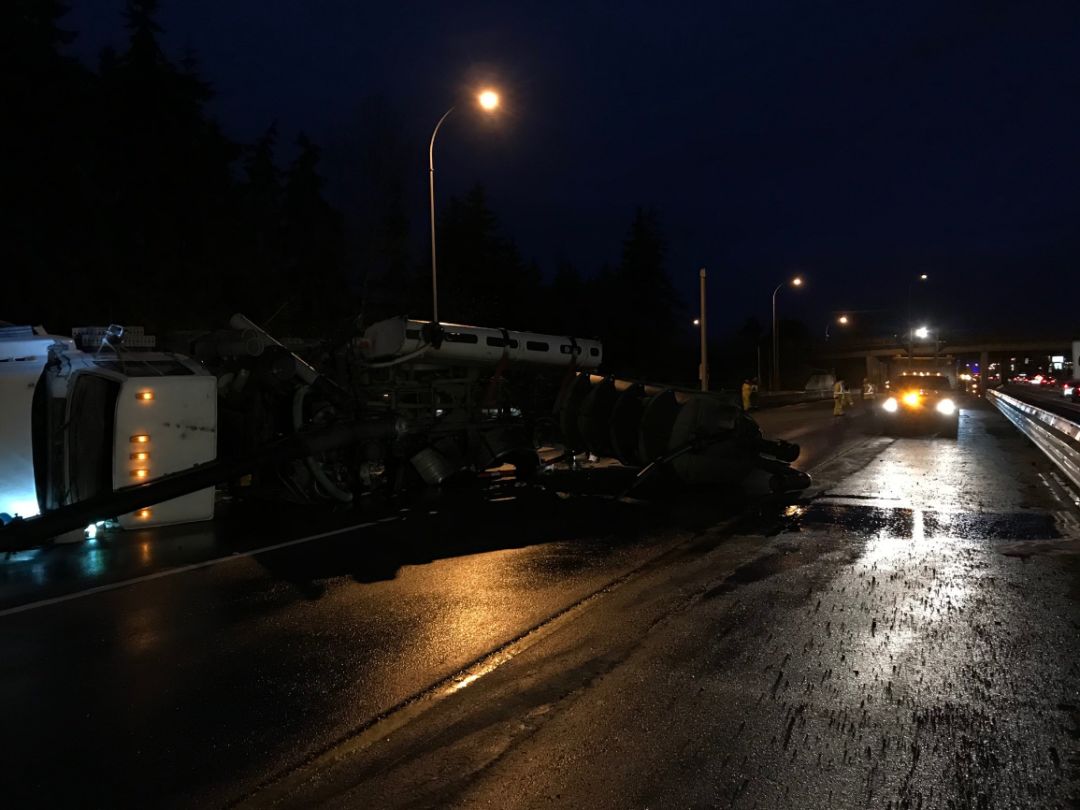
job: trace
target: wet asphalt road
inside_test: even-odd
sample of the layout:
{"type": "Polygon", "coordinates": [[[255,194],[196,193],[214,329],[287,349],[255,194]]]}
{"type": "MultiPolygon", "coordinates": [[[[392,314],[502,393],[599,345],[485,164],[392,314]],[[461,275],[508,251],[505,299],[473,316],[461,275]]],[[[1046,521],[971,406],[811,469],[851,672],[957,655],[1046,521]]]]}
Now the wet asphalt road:
{"type": "MultiPolygon", "coordinates": [[[[988,564],[1045,565],[1041,551],[1005,557],[999,549],[1051,542],[1062,560],[1072,556],[1062,532],[1041,462],[1004,420],[985,408],[963,415],[961,440],[879,440],[865,413],[834,421],[828,403],[762,413],[768,434],[805,443],[804,468],[822,464],[823,493],[784,516],[771,506],[731,531],[729,505],[692,498],[649,505],[531,490],[467,491],[390,516],[373,509],[366,528],[218,563],[214,559],[303,536],[302,528],[333,532],[357,518],[338,515],[306,528],[300,515],[234,516],[208,532],[107,540],[95,547],[59,550],[55,557],[8,560],[0,610],[0,700],[11,797],[22,805],[225,804],[243,795],[257,805],[279,795],[282,774],[325,776],[323,798],[342,805],[428,803],[593,804],[589,775],[610,774],[599,804],[639,803],[647,780],[654,805],[721,802],[700,792],[742,776],[759,806],[841,806],[789,801],[764,785],[794,787],[769,772],[785,759],[758,738],[798,708],[797,724],[820,721],[815,701],[794,702],[783,679],[770,697],[757,687],[777,667],[804,687],[819,675],[804,646],[810,630],[817,657],[831,664],[834,694],[843,734],[859,716],[852,702],[860,687],[834,659],[861,648],[867,673],[885,674],[876,628],[817,627],[805,604],[818,587],[831,613],[860,609],[884,622],[890,604],[911,648],[937,649],[929,616],[949,608],[956,588],[978,591],[988,564]],[[361,742],[393,723],[398,766],[383,769],[378,785],[365,777],[373,752],[361,742]],[[488,674],[448,683],[453,698],[436,701],[427,688],[498,649],[511,657],[488,674]],[[498,763],[448,774],[439,766],[421,790],[413,783],[431,757],[454,761],[455,751],[469,762],[499,750],[498,763]],[[440,716],[454,708],[476,736],[436,746],[440,716]],[[678,643],[688,672],[673,672],[657,654],[678,643]],[[695,779],[684,774],[686,745],[703,747],[695,779]],[[345,778],[317,758],[308,770],[290,770],[321,752],[344,764],[345,778]],[[548,699],[536,706],[520,679],[531,654],[537,658],[525,679],[548,699]],[[706,712],[684,679],[688,673],[715,700],[706,712]],[[618,672],[619,693],[605,697],[592,688],[618,672]],[[740,741],[734,717],[752,718],[754,731],[740,741]],[[578,730],[550,737],[548,717],[578,730]],[[889,585],[872,573],[878,563],[895,567],[889,585]],[[493,742],[485,736],[509,723],[516,731],[493,742]],[[658,724],[643,749],[639,722],[658,724]],[[954,524],[968,526],[954,542],[941,544],[954,524]],[[890,558],[873,547],[887,539],[898,545],[890,558]],[[609,774],[615,749],[627,773],[609,774]],[[503,645],[540,624],[543,629],[509,647],[503,645]],[[113,588],[133,576],[156,577],[113,588]]],[[[996,636],[1039,636],[1029,656],[1036,682],[1061,687],[1073,676],[1044,669],[1047,649],[1074,650],[1073,603],[1050,588],[1039,598],[1058,599],[1055,622],[1025,602],[965,601],[1001,612],[996,636]]],[[[873,724],[899,748],[911,735],[883,713],[873,724]]],[[[944,676],[940,662],[919,674],[931,685],[944,676]]],[[[845,758],[838,767],[849,781],[861,772],[845,758]]],[[[979,637],[970,629],[953,643],[970,648],[979,637]]],[[[1058,759],[1067,764],[1069,747],[1055,737],[1058,759]]],[[[965,720],[955,734],[984,734],[965,720]]],[[[1019,590],[1027,584],[1020,569],[1009,572],[1019,590]]],[[[284,795],[306,805],[311,791],[284,795]]],[[[1042,758],[1029,767],[1042,780],[1042,758]]],[[[1017,745],[1028,739],[1013,725],[1017,745]]]]}

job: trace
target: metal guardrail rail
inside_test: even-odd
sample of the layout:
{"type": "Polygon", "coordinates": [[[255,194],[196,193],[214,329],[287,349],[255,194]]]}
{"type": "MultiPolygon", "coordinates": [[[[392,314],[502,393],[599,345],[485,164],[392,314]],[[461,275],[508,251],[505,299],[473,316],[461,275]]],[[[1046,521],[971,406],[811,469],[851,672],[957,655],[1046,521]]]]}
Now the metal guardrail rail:
{"type": "Polygon", "coordinates": [[[987,396],[996,407],[1047,456],[1057,465],[1074,486],[1080,487],[1080,424],[999,391],[987,390],[987,396]]]}

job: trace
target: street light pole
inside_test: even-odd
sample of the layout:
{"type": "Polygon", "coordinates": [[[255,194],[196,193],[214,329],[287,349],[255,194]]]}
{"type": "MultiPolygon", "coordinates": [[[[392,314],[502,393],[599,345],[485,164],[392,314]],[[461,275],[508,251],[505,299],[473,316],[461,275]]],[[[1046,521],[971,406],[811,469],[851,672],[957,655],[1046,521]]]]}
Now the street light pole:
{"type": "Polygon", "coordinates": [[[429,145],[429,179],[430,213],[431,260],[432,276],[432,286],[433,306],[432,321],[436,326],[439,322],[438,307],[437,270],[435,220],[434,162],[433,154],[436,135],[446,118],[456,109],[456,105],[452,105],[438,121],[432,133],[429,145]]]}
{"type": "MultiPolygon", "coordinates": [[[[438,121],[433,130],[429,144],[429,204],[431,247],[432,290],[433,300],[432,322],[436,327],[439,322],[438,305],[436,239],[434,173],[434,147],[437,134],[444,121],[457,108],[456,104],[448,109],[438,121]]],[[[478,94],[477,100],[483,110],[490,112],[497,108],[500,102],[499,94],[489,89],[478,94]]]]}
{"type": "Polygon", "coordinates": [[[700,344],[700,368],[699,375],[702,391],[709,391],[709,377],[707,343],[706,324],[706,269],[702,267],[699,271],[700,293],[700,314],[699,318],[700,344]]]}
{"type": "MultiPolygon", "coordinates": [[[[776,304],[776,298],[778,291],[788,282],[781,282],[774,290],[772,296],[772,345],[773,364],[771,386],[772,390],[776,391],[779,390],[779,347],[777,313],[776,304]]],[[[795,286],[801,286],[802,282],[802,278],[797,276],[789,282],[795,286]]]]}
{"type": "Polygon", "coordinates": [[[778,332],[776,312],[776,296],[783,283],[777,285],[772,294],[772,365],[770,384],[773,391],[779,390],[778,384],[779,368],[778,332]]]}
{"type": "Polygon", "coordinates": [[[908,362],[909,372],[913,367],[913,330],[914,328],[912,318],[912,289],[916,281],[925,281],[929,278],[927,273],[921,273],[918,278],[909,280],[908,289],[908,307],[907,318],[908,340],[908,362]]]}

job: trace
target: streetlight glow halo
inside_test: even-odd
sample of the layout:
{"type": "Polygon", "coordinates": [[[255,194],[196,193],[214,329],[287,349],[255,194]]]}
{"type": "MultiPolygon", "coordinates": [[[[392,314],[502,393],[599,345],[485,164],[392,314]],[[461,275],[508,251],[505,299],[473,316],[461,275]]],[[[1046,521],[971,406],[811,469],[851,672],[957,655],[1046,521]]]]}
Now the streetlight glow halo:
{"type": "Polygon", "coordinates": [[[500,103],[500,97],[498,93],[491,89],[485,89],[478,94],[477,98],[478,102],[483,109],[490,112],[496,109],[500,103]]]}

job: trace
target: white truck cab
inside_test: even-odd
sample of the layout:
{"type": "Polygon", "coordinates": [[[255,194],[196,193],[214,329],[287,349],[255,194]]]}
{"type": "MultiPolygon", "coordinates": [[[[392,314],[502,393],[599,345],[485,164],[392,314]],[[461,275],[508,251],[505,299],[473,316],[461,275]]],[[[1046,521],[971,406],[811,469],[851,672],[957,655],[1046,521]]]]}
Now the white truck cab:
{"type": "MultiPolygon", "coordinates": [[[[95,353],[80,351],[71,339],[45,334],[27,327],[0,327],[0,521],[35,515],[214,460],[217,446],[217,379],[193,361],[180,355],[106,347],[95,353]]],[[[212,519],[214,511],[214,491],[212,487],[158,504],[148,504],[128,514],[115,516],[124,529],[212,519]]]]}

